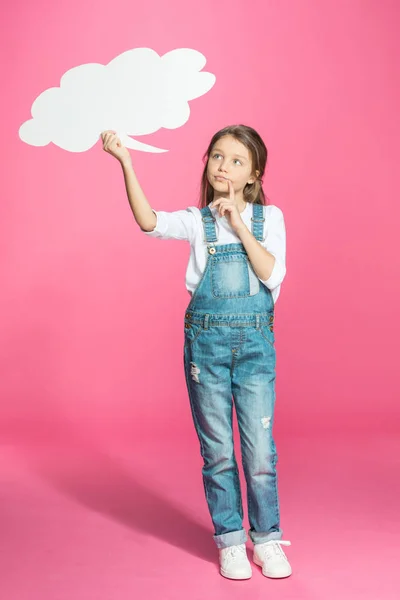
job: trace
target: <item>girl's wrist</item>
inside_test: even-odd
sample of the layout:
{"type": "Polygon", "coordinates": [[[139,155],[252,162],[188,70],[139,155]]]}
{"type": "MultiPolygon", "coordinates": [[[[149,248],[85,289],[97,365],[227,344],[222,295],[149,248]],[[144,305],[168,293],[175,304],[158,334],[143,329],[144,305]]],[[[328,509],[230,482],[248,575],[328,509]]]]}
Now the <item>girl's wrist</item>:
{"type": "Polygon", "coordinates": [[[120,160],[121,167],[124,169],[128,167],[132,166],[132,161],[130,156],[126,158],[120,160]]]}
{"type": "Polygon", "coordinates": [[[235,228],[235,232],[237,236],[241,235],[241,233],[248,230],[248,229],[245,223],[243,221],[243,224],[238,227],[235,228]]]}

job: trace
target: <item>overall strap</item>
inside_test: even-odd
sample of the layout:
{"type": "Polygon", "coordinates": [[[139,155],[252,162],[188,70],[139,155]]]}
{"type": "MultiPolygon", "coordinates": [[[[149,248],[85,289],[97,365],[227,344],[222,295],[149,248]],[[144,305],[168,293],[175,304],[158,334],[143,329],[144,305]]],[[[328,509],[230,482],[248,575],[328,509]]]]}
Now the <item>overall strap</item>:
{"type": "Polygon", "coordinates": [[[204,242],[216,242],[218,239],[216,233],[215,220],[208,205],[200,210],[202,217],[204,232],[204,242]]]}
{"type": "Polygon", "coordinates": [[[253,215],[251,219],[252,223],[252,233],[258,241],[265,241],[264,232],[264,220],[265,222],[264,213],[264,209],[263,205],[253,203],[253,215]]]}

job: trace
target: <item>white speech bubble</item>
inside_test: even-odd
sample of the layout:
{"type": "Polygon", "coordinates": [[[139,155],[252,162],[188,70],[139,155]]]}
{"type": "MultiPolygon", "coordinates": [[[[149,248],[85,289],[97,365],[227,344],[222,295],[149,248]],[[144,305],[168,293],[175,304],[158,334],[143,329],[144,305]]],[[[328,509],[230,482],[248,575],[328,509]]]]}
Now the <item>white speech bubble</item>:
{"type": "Polygon", "coordinates": [[[84,64],[70,69],[61,77],[60,86],[47,89],[34,100],[31,109],[32,118],[20,125],[19,136],[23,142],[35,146],[45,146],[51,142],[63,149],[72,152],[84,152],[96,144],[103,130],[115,130],[123,145],[129,148],[146,152],[164,152],[169,151],[132,139],[137,136],[150,134],[162,128],[176,129],[188,121],[190,113],[189,101],[204,95],[213,87],[216,79],[214,74],[201,71],[207,61],[204,55],[194,49],[182,48],[173,50],[160,57],[155,51],[149,48],[136,48],[120,54],[106,65],[95,63],[84,64]]]}

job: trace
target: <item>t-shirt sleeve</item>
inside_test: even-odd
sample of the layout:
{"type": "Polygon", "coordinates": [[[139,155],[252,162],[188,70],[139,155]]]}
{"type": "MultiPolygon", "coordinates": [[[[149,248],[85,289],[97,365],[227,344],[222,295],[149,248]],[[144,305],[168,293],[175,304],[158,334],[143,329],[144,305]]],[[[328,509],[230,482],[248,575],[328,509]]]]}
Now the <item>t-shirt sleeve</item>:
{"type": "Polygon", "coordinates": [[[267,229],[267,235],[263,245],[275,258],[274,266],[269,278],[266,280],[260,280],[263,284],[271,290],[275,288],[281,284],[286,274],[286,231],[284,218],[282,210],[278,207],[274,205],[270,205],[270,211],[267,229]]]}
{"type": "Polygon", "coordinates": [[[151,231],[140,230],[146,235],[162,239],[172,239],[183,240],[191,242],[194,240],[197,228],[197,219],[192,206],[185,209],[170,212],[164,211],[157,211],[152,209],[157,219],[155,228],[151,231]]]}

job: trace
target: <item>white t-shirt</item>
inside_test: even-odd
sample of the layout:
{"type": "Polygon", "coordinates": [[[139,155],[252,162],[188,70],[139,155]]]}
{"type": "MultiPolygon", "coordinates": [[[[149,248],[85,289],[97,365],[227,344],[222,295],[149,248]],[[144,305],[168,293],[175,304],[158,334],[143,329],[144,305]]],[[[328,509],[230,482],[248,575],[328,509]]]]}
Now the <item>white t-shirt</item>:
{"type": "MultiPolygon", "coordinates": [[[[155,228],[149,232],[142,230],[147,236],[165,239],[175,239],[188,241],[190,245],[190,255],[186,273],[186,287],[190,295],[194,292],[205,268],[208,256],[207,245],[204,239],[203,223],[199,207],[189,206],[188,208],[171,212],[152,210],[158,219],[155,228]]],[[[270,290],[275,304],[280,292],[280,286],[286,274],[286,233],[284,219],[281,209],[274,205],[263,205],[264,215],[264,230],[265,240],[260,242],[269,252],[275,256],[275,263],[270,277],[266,280],[259,279],[270,290]]],[[[221,217],[218,211],[218,207],[209,207],[215,219],[216,232],[218,239],[214,245],[234,243],[241,243],[240,239],[233,231],[226,216],[221,217]]],[[[246,207],[241,214],[241,218],[251,232],[252,203],[246,203],[246,207]]]]}

